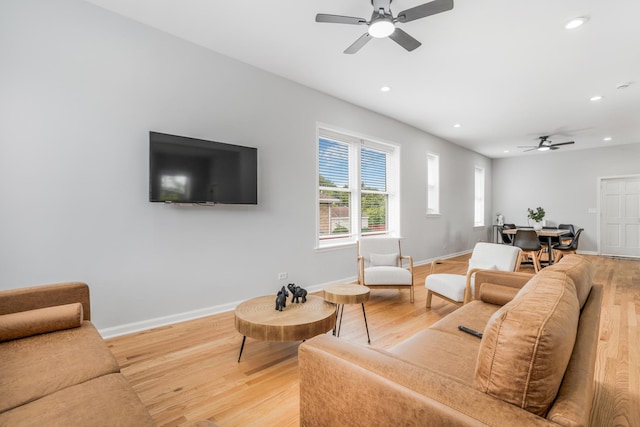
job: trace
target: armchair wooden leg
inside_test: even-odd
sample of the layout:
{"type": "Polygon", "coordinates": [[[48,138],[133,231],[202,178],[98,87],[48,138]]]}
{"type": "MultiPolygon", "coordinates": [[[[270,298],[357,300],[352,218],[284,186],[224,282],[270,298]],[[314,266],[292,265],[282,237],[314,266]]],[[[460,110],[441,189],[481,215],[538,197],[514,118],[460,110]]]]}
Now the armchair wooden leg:
{"type": "Polygon", "coordinates": [[[410,288],[410,302],[413,303],[414,303],[414,289],[413,284],[410,288]]]}
{"type": "Polygon", "coordinates": [[[432,295],[433,295],[431,291],[429,290],[428,289],[426,303],[426,308],[431,308],[432,299],[432,295]]]}
{"type": "Polygon", "coordinates": [[[516,262],[516,265],[515,272],[519,272],[520,270],[521,264],[523,260],[523,254],[521,250],[519,254],[518,253],[518,258],[516,262]]]}

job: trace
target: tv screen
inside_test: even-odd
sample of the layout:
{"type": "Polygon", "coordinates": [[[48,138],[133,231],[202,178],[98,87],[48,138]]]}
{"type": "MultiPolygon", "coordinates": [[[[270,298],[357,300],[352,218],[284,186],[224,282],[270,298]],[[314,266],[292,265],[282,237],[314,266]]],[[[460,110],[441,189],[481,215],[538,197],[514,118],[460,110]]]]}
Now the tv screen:
{"type": "Polygon", "coordinates": [[[150,155],[149,194],[151,202],[215,204],[257,204],[257,148],[248,147],[154,132],[150,132],[150,155]]]}

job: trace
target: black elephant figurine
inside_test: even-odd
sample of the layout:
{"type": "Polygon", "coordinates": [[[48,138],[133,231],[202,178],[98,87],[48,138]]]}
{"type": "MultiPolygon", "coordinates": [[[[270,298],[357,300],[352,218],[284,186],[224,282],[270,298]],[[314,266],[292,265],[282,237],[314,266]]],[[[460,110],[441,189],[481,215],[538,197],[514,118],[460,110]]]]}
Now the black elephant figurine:
{"type": "Polygon", "coordinates": [[[286,298],[287,298],[289,294],[285,286],[282,286],[281,290],[277,292],[275,308],[278,311],[282,311],[286,306],[286,298]]]}
{"type": "Polygon", "coordinates": [[[292,299],[291,302],[294,303],[299,303],[301,297],[302,301],[300,302],[305,303],[306,301],[307,291],[304,289],[292,283],[291,283],[287,286],[292,295],[292,299]]]}

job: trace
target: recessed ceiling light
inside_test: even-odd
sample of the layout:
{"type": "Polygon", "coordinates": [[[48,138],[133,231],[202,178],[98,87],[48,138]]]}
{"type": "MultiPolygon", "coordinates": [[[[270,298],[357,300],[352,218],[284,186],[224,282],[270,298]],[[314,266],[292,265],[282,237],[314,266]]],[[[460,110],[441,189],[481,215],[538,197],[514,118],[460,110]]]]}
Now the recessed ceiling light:
{"type": "Polygon", "coordinates": [[[571,20],[565,25],[565,28],[569,30],[577,28],[581,26],[589,20],[589,16],[581,16],[583,17],[578,17],[571,20]]]}
{"type": "Polygon", "coordinates": [[[612,137],[606,137],[602,139],[605,141],[611,141],[612,139],[612,137]]]}
{"type": "Polygon", "coordinates": [[[509,150],[505,150],[502,152],[506,153],[509,153],[509,150]]]}
{"type": "Polygon", "coordinates": [[[382,86],[380,89],[381,92],[388,92],[392,89],[388,86],[382,86]]]}
{"type": "Polygon", "coordinates": [[[599,95],[595,95],[597,96],[592,96],[590,99],[590,101],[595,102],[595,101],[599,101],[603,99],[603,96],[599,95]]]}
{"type": "Polygon", "coordinates": [[[454,128],[458,128],[462,127],[462,125],[458,123],[457,123],[453,125],[454,128]]]}

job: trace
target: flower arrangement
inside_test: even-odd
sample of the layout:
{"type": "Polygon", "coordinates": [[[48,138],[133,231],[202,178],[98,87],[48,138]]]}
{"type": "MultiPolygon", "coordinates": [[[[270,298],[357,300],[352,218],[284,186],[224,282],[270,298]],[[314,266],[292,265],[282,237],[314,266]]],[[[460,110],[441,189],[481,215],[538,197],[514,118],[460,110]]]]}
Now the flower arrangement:
{"type": "Polygon", "coordinates": [[[545,212],[543,208],[542,207],[538,207],[534,210],[530,208],[528,208],[528,218],[536,222],[541,222],[545,216],[545,212]]]}

